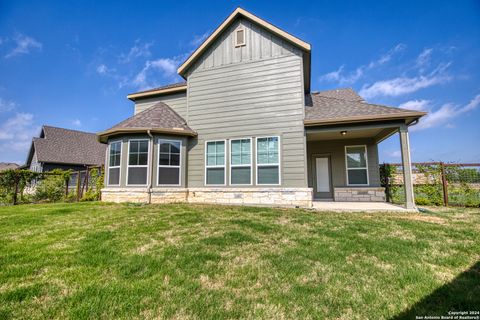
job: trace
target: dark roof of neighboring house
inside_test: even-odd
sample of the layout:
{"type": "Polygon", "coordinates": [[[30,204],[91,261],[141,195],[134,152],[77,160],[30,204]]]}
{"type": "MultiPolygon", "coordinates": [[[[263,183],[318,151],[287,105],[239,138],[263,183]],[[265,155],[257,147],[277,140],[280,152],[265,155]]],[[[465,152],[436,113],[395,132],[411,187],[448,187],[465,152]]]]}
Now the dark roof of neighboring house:
{"type": "Polygon", "coordinates": [[[335,90],[330,90],[306,95],[305,104],[306,102],[304,125],[317,125],[369,121],[402,119],[406,119],[410,121],[416,120],[427,113],[422,112],[391,107],[375,104],[371,104],[364,101],[356,92],[351,89],[339,89],[335,90]]]}
{"type": "Polygon", "coordinates": [[[106,146],[98,142],[96,138],[96,134],[74,130],[48,126],[43,126],[40,138],[33,138],[32,145],[27,162],[29,165],[33,156],[33,151],[36,152],[37,162],[52,163],[72,164],[83,165],[102,165],[105,161],[105,154],[106,146]]]}
{"type": "Polygon", "coordinates": [[[20,166],[18,164],[14,163],[0,162],[0,171],[2,171],[10,169],[16,169],[20,166]]]}
{"type": "Polygon", "coordinates": [[[167,93],[172,93],[184,91],[187,89],[187,82],[185,81],[181,81],[183,82],[174,83],[154,88],[129,94],[127,98],[131,100],[135,100],[136,98],[145,97],[150,97],[155,95],[159,95],[167,93]]]}
{"type": "Polygon", "coordinates": [[[131,117],[104,131],[97,134],[99,138],[103,141],[109,136],[121,133],[128,133],[145,132],[147,131],[180,135],[195,136],[196,132],[187,125],[185,120],[166,104],[162,102],[160,102],[143,111],[138,113],[131,117]]]}

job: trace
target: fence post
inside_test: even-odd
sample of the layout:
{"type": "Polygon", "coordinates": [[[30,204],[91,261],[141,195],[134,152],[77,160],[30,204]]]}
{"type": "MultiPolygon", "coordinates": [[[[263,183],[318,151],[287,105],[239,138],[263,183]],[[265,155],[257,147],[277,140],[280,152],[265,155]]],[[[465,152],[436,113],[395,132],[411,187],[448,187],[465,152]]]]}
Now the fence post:
{"type": "Polygon", "coordinates": [[[68,197],[69,191],[69,183],[70,177],[69,177],[65,179],[65,197],[68,197]]]}
{"type": "Polygon", "coordinates": [[[87,165],[86,174],[85,180],[86,188],[86,192],[88,192],[89,182],[89,168],[87,165]]]}
{"type": "Polygon", "coordinates": [[[77,182],[76,186],[77,198],[77,203],[80,199],[80,181],[81,177],[80,175],[80,171],[77,171],[77,182]]]}
{"type": "Polygon", "coordinates": [[[14,190],[13,201],[13,205],[17,205],[17,199],[18,189],[19,179],[18,172],[15,172],[14,185],[14,190]]]}
{"type": "Polygon", "coordinates": [[[445,167],[443,162],[440,163],[441,169],[441,176],[442,182],[443,198],[444,206],[448,206],[448,186],[446,177],[445,172],[445,167]]]}

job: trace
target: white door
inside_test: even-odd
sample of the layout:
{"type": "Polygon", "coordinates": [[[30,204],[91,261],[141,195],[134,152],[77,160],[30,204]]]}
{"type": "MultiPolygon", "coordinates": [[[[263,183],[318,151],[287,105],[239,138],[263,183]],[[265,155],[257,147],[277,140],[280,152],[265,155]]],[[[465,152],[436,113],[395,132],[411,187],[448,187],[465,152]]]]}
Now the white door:
{"type": "Polygon", "coordinates": [[[320,158],[316,158],[316,193],[325,192],[329,193],[330,191],[330,183],[329,162],[329,158],[327,157],[318,157],[320,158]]]}

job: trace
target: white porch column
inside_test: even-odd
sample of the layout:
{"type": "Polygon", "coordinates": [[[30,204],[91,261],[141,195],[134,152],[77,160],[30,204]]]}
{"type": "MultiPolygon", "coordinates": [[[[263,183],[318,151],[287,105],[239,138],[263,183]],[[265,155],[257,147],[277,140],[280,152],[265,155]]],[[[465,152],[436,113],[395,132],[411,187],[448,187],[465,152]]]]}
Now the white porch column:
{"type": "Polygon", "coordinates": [[[416,209],[414,198],[413,185],[412,174],[410,152],[409,141],[408,128],[406,124],[402,124],[399,129],[400,143],[402,160],[403,170],[404,185],[405,195],[405,207],[408,209],[416,209]]]}

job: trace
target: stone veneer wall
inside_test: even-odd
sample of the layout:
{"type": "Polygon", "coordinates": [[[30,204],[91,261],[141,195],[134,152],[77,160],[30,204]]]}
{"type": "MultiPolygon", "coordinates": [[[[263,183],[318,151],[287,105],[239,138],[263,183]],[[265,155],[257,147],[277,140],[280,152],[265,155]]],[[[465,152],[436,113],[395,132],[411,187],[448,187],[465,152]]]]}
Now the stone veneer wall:
{"type": "Polygon", "coordinates": [[[345,202],[386,202],[385,189],[381,187],[334,187],[334,201],[345,202]]]}
{"type": "MultiPolygon", "coordinates": [[[[202,203],[234,204],[253,205],[285,206],[312,207],[312,188],[191,188],[187,189],[183,188],[152,188],[151,203],[170,203],[179,202],[202,203]]],[[[135,189],[129,188],[106,188],[102,190],[102,201],[113,202],[129,202],[148,203],[148,189],[144,188],[135,189]]]]}

